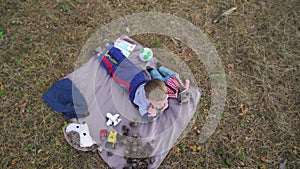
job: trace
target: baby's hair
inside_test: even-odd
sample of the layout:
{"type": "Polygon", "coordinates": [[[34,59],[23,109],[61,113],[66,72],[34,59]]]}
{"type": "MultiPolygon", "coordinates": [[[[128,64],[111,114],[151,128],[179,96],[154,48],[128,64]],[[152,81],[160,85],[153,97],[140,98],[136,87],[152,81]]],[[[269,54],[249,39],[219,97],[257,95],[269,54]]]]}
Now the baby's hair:
{"type": "Polygon", "coordinates": [[[167,96],[167,90],[165,85],[164,82],[158,79],[151,79],[146,83],[144,87],[146,95],[146,96],[149,100],[158,101],[163,101],[167,96]]]}

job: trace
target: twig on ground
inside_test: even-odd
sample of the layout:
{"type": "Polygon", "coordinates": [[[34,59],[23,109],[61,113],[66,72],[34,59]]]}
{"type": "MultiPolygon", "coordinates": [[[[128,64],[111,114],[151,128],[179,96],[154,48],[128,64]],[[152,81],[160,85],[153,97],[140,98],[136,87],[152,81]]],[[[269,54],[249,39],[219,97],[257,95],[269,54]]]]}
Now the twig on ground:
{"type": "Polygon", "coordinates": [[[213,23],[217,23],[222,19],[225,17],[230,14],[237,9],[237,7],[233,7],[229,9],[224,12],[220,15],[216,17],[213,21],[213,23]]]}

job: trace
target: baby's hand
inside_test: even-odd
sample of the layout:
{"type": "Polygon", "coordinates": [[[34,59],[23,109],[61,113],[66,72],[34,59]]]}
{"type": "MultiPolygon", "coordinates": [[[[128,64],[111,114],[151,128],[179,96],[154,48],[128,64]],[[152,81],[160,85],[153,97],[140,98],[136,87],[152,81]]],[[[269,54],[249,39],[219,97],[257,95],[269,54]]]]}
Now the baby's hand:
{"type": "Polygon", "coordinates": [[[169,105],[167,104],[170,102],[166,101],[168,102],[165,102],[164,107],[164,109],[167,109],[169,105]]]}
{"type": "Polygon", "coordinates": [[[161,109],[162,113],[165,109],[167,109],[169,105],[168,106],[168,101],[166,101],[161,109]]]}
{"type": "Polygon", "coordinates": [[[148,114],[149,112],[150,116],[156,116],[157,112],[156,108],[152,105],[150,105],[148,109],[148,114]]]}

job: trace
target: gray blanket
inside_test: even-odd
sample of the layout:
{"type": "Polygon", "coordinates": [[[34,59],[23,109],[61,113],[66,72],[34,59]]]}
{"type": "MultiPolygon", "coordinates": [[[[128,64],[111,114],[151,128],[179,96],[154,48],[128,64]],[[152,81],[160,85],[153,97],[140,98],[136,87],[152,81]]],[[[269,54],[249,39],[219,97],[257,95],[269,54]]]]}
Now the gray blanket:
{"type": "MultiPolygon", "coordinates": [[[[189,102],[180,105],[176,99],[170,99],[170,104],[169,109],[164,112],[159,118],[152,120],[143,119],[136,108],[131,103],[128,96],[107,73],[105,69],[100,64],[98,58],[93,56],[83,65],[81,67],[70,74],[68,76],[78,88],[85,98],[88,104],[88,110],[91,114],[84,118],[79,119],[80,123],[86,122],[88,124],[90,135],[97,144],[105,145],[100,140],[100,130],[105,129],[109,131],[116,131],[121,134],[123,133],[122,126],[127,126],[130,130],[129,134],[136,133],[140,133],[142,144],[150,143],[153,148],[151,155],[155,160],[150,166],[150,168],[157,168],[163,160],[176,141],[194,116],[201,94],[198,88],[191,86],[189,90],[191,96],[189,102]],[[106,118],[105,116],[107,112],[114,114],[119,113],[122,120],[116,127],[106,126],[106,118]],[[138,123],[136,127],[130,127],[129,123],[133,121],[138,123]]],[[[110,167],[119,168],[125,167],[127,163],[124,157],[124,151],[126,148],[120,144],[116,144],[116,149],[105,148],[100,154],[110,167]],[[108,155],[108,151],[113,153],[108,155]]],[[[130,60],[141,69],[144,71],[147,65],[155,67],[156,61],[156,57],[147,62],[140,61],[138,57],[138,52],[142,47],[140,44],[134,41],[137,45],[132,53],[129,57],[130,60]]],[[[165,62],[161,61],[166,67],[165,62]]],[[[123,36],[131,40],[129,37],[123,36]]],[[[149,77],[149,74],[145,74],[149,77]]]]}

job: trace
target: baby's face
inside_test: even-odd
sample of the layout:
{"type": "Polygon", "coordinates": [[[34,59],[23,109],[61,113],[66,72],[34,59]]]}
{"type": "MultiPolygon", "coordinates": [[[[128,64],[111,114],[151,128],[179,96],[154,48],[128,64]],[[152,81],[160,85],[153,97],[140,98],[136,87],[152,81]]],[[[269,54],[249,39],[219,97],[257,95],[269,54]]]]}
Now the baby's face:
{"type": "Polygon", "coordinates": [[[164,106],[168,101],[168,97],[167,96],[164,100],[160,101],[150,101],[153,106],[158,109],[162,109],[164,106]]]}

